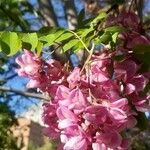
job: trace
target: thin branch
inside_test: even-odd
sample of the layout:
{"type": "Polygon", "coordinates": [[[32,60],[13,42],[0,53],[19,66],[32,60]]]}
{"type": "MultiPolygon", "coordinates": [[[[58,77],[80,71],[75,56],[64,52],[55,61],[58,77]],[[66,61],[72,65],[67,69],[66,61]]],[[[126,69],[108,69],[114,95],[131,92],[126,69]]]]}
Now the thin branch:
{"type": "Polygon", "coordinates": [[[128,10],[128,12],[130,12],[132,8],[135,3],[135,0],[131,0],[128,10]]]}
{"type": "Polygon", "coordinates": [[[75,31],[69,30],[67,31],[71,32],[77,39],[78,37],[78,39],[84,47],[89,54],[90,54],[90,51],[86,45],[83,41],[77,34],[78,33],[73,32],[75,31]]]}
{"type": "Polygon", "coordinates": [[[64,0],[64,5],[65,17],[67,21],[68,25],[68,28],[74,30],[76,28],[77,24],[77,12],[75,6],[74,0],[69,1],[71,0],[64,0]]]}
{"type": "Polygon", "coordinates": [[[138,15],[140,19],[141,23],[143,23],[143,10],[144,4],[144,0],[136,0],[137,9],[138,15]]]}
{"type": "Polygon", "coordinates": [[[55,14],[53,6],[50,0],[38,0],[39,6],[39,10],[41,14],[47,23],[48,26],[58,26],[58,23],[56,14],[55,14]]]}
{"type": "Polygon", "coordinates": [[[6,80],[4,81],[10,80],[17,76],[19,74],[15,73],[14,74],[9,76],[3,79],[6,80]]]}
{"type": "Polygon", "coordinates": [[[12,21],[19,26],[20,26],[20,27],[23,31],[27,31],[28,27],[22,22],[20,21],[19,16],[14,16],[16,17],[12,16],[12,14],[6,10],[5,9],[4,7],[0,5],[0,8],[7,17],[12,21]]]}
{"type": "Polygon", "coordinates": [[[16,89],[8,87],[0,86],[0,91],[6,92],[15,93],[22,96],[35,98],[40,99],[45,101],[49,101],[50,99],[50,97],[42,95],[43,94],[34,93],[23,91],[16,89]]]}
{"type": "Polygon", "coordinates": [[[86,60],[81,70],[82,73],[84,69],[89,62],[92,56],[94,49],[94,45],[95,47],[94,43],[92,43],[92,47],[90,51],[89,55],[86,60]]]}

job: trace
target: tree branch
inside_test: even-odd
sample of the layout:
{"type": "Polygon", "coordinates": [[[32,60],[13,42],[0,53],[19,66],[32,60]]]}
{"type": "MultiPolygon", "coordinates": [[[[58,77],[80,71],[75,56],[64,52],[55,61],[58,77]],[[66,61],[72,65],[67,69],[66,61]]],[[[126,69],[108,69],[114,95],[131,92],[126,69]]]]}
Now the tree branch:
{"type": "Polygon", "coordinates": [[[52,4],[50,0],[38,0],[39,6],[39,10],[40,8],[39,12],[40,11],[48,26],[58,26],[57,16],[56,15],[53,8],[52,4]]]}
{"type": "Polygon", "coordinates": [[[17,76],[19,74],[15,73],[14,74],[9,76],[9,77],[4,78],[5,81],[10,80],[17,76]]]}
{"type": "Polygon", "coordinates": [[[16,89],[13,88],[0,86],[0,91],[6,92],[15,93],[19,95],[25,96],[26,97],[30,97],[40,99],[45,101],[49,101],[50,99],[50,97],[42,95],[43,94],[34,93],[23,91],[16,89]]]}
{"type": "Polygon", "coordinates": [[[143,10],[144,4],[144,0],[136,0],[137,5],[137,9],[138,15],[142,24],[143,21],[143,10]]]}
{"type": "Polygon", "coordinates": [[[71,0],[64,0],[65,7],[64,5],[65,12],[65,16],[68,24],[68,28],[71,29],[75,29],[77,25],[77,12],[75,7],[74,0],[69,1],[71,0]]]}
{"type": "Polygon", "coordinates": [[[19,16],[15,16],[15,18],[12,13],[7,10],[5,10],[5,7],[0,5],[0,8],[8,18],[12,21],[17,25],[21,27],[20,28],[24,31],[27,31],[28,30],[28,26],[24,23],[26,22],[21,22],[19,16]]]}

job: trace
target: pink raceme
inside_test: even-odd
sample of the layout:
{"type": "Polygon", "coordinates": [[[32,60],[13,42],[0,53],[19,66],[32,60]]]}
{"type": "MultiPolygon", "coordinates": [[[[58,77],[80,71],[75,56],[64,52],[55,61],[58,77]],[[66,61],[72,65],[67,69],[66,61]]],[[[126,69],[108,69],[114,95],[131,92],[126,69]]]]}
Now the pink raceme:
{"type": "Polygon", "coordinates": [[[144,90],[149,80],[149,72],[145,72],[141,71],[142,63],[132,54],[134,53],[133,48],[139,44],[150,44],[149,38],[145,35],[141,35],[141,26],[138,18],[133,12],[123,12],[117,16],[113,16],[114,19],[108,17],[105,25],[110,26],[116,24],[127,29],[127,30],[120,33],[118,37],[120,41],[117,45],[115,50],[110,50],[105,48],[98,53],[93,53],[88,63],[81,67],[72,68],[53,59],[46,61],[41,58],[31,51],[25,50],[23,55],[16,59],[17,64],[21,67],[17,71],[20,76],[28,77],[30,80],[27,85],[28,88],[39,88],[42,93],[46,92],[51,98],[50,102],[43,104],[43,120],[46,126],[44,132],[49,138],[58,140],[61,143],[59,149],[66,150],[127,150],[129,145],[128,141],[124,135],[126,129],[133,128],[137,122],[136,117],[139,112],[144,112],[149,110],[149,101],[150,97],[148,92],[143,95],[141,94],[144,90]],[[123,59],[119,60],[114,59],[115,57],[123,54],[123,59]]]}

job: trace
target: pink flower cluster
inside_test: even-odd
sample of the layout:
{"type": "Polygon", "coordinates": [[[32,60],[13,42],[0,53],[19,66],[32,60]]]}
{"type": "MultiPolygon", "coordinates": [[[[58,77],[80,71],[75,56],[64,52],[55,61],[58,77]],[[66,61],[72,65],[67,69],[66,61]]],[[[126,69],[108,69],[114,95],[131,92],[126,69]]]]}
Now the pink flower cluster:
{"type": "MultiPolygon", "coordinates": [[[[128,149],[128,140],[123,135],[126,129],[135,127],[137,121],[136,116],[138,111],[144,112],[148,110],[149,108],[148,102],[149,96],[141,96],[140,92],[142,92],[148,82],[148,77],[140,72],[140,65],[129,51],[131,50],[132,46],[136,44],[136,40],[146,39],[146,44],[148,40],[146,37],[140,35],[129,32],[125,33],[132,37],[136,36],[134,41],[131,40],[126,46],[119,49],[119,45],[115,53],[105,49],[98,54],[93,55],[89,63],[83,68],[76,67],[72,70],[66,66],[54,60],[46,61],[42,60],[35,54],[26,50],[24,54],[15,61],[21,66],[18,70],[18,75],[29,77],[30,80],[27,86],[39,88],[41,91],[49,93],[52,98],[50,102],[43,105],[44,112],[43,117],[44,122],[47,126],[44,131],[46,135],[53,139],[59,139],[61,142],[59,149],[68,150],[124,150],[128,149]],[[119,53],[127,55],[124,59],[120,61],[113,60],[111,56],[121,54],[119,53]]],[[[124,19],[121,15],[119,21],[129,29],[139,25],[135,24],[136,18],[129,14],[121,14],[128,16],[124,19]],[[127,22],[129,21],[134,21],[134,24],[127,22]],[[135,19],[128,19],[128,17],[132,17],[135,19]]],[[[122,38],[124,33],[121,34],[122,38]]]]}
{"type": "Polygon", "coordinates": [[[27,88],[38,88],[43,92],[47,92],[51,94],[52,96],[56,91],[57,87],[63,82],[64,82],[64,77],[63,77],[66,72],[64,69],[65,69],[58,61],[52,60],[47,61],[47,62],[42,60],[38,55],[27,50],[24,50],[24,54],[16,59],[16,62],[21,68],[17,70],[18,74],[18,75],[26,77],[28,77],[30,80],[27,85],[27,88]]]}

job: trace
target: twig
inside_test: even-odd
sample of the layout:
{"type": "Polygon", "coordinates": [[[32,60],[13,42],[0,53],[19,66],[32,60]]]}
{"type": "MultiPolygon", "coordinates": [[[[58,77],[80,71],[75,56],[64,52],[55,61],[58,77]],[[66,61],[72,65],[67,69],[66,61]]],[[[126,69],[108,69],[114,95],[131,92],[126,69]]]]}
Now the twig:
{"type": "Polygon", "coordinates": [[[74,36],[75,34],[76,39],[77,37],[78,39],[82,44],[88,53],[90,53],[90,51],[83,41],[77,34],[78,33],[73,32],[75,31],[69,30],[67,31],[71,32],[74,36]]]}
{"type": "Polygon", "coordinates": [[[133,0],[132,0],[129,7],[128,12],[130,12],[133,5],[135,1],[133,0]]]}
{"type": "Polygon", "coordinates": [[[90,53],[83,66],[81,70],[81,73],[83,71],[86,66],[89,62],[91,58],[93,53],[94,47],[95,46],[93,42],[92,45],[92,47],[90,51],[90,53]]]}
{"type": "Polygon", "coordinates": [[[18,19],[17,21],[18,18],[18,16],[16,16],[17,18],[16,20],[15,17],[13,17],[11,13],[10,13],[6,10],[5,10],[3,6],[0,5],[0,9],[2,10],[4,14],[6,14],[8,18],[16,24],[20,26],[23,31],[27,31],[27,25],[26,27],[23,23],[22,25],[22,21],[21,23],[18,19]]]}
{"type": "Polygon", "coordinates": [[[0,91],[6,92],[15,93],[19,95],[25,96],[26,97],[30,97],[40,99],[45,101],[49,101],[50,99],[50,97],[42,95],[42,94],[35,93],[31,93],[29,92],[23,91],[16,89],[8,87],[0,86],[0,91]]]}

